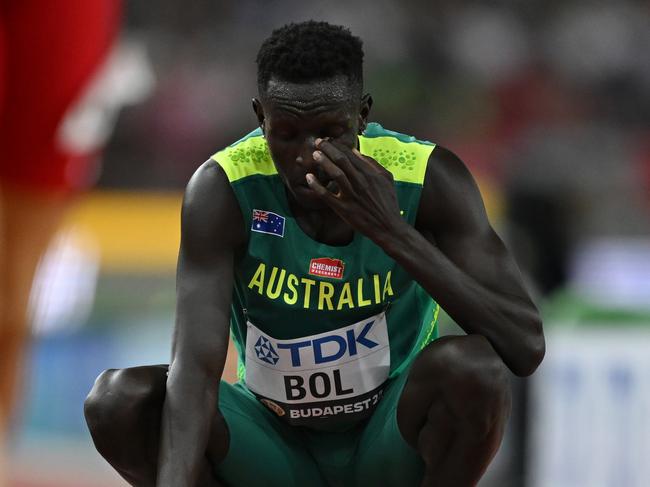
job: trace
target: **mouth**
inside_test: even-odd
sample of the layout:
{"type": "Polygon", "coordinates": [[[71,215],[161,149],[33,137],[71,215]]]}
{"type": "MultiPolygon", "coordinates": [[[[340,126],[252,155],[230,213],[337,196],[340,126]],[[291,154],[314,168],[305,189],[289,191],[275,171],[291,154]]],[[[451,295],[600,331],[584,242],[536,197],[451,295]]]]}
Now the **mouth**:
{"type": "Polygon", "coordinates": [[[292,186],[292,189],[294,193],[298,193],[304,195],[313,195],[314,193],[313,191],[304,180],[299,182],[295,182],[292,186]]]}

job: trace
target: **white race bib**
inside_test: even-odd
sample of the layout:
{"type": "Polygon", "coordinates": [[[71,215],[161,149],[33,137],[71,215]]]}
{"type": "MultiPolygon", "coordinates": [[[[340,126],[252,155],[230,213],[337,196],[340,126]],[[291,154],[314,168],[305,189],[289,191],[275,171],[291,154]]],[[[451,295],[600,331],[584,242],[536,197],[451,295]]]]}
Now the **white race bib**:
{"type": "Polygon", "coordinates": [[[246,385],[265,405],[291,424],[311,425],[360,419],[370,414],[379,400],[390,370],[390,351],[385,312],[348,326],[321,334],[288,340],[278,340],[264,333],[248,320],[247,325],[246,354],[246,385]]]}

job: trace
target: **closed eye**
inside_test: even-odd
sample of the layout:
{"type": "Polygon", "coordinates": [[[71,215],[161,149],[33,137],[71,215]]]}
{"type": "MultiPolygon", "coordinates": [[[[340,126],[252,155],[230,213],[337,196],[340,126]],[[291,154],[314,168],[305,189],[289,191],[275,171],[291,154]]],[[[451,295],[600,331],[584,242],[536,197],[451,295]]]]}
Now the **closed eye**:
{"type": "Polygon", "coordinates": [[[335,139],[340,137],[344,135],[346,131],[342,128],[338,127],[335,128],[331,128],[327,130],[320,134],[320,138],[328,138],[335,139]]]}

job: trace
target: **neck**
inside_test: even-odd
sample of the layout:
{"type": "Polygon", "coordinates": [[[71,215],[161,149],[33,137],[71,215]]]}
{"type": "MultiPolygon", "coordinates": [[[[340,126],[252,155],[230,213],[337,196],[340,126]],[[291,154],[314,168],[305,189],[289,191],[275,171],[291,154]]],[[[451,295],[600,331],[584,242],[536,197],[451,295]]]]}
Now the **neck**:
{"type": "Polygon", "coordinates": [[[323,208],[315,209],[304,208],[290,200],[290,207],[292,212],[303,232],[316,241],[330,245],[337,246],[349,244],[352,240],[354,235],[354,230],[348,223],[343,220],[331,209],[327,207],[323,208]]]}

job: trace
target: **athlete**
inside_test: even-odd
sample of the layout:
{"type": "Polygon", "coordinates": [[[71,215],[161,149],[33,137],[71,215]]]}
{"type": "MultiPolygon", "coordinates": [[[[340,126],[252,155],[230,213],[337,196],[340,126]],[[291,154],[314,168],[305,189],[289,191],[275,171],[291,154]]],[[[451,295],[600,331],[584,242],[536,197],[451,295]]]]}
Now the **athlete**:
{"type": "Polygon", "coordinates": [[[259,95],[252,103],[260,128],[215,155],[198,169],[186,189],[182,212],[182,236],[178,266],[177,315],[171,364],[106,371],[99,377],[85,404],[86,418],[97,449],[126,480],[136,486],[433,486],[462,487],[476,485],[500,445],[510,408],[508,369],[521,377],[533,373],[545,353],[540,317],[522,284],[517,266],[488,222],[477,186],[461,161],[447,149],[367,123],[373,99],[362,91],[362,43],[343,27],[312,21],[280,27],[263,44],[257,56],[259,95]],[[221,381],[230,331],[239,355],[239,381],[234,386],[221,381]],[[468,333],[436,339],[439,305],[468,333]]]}

